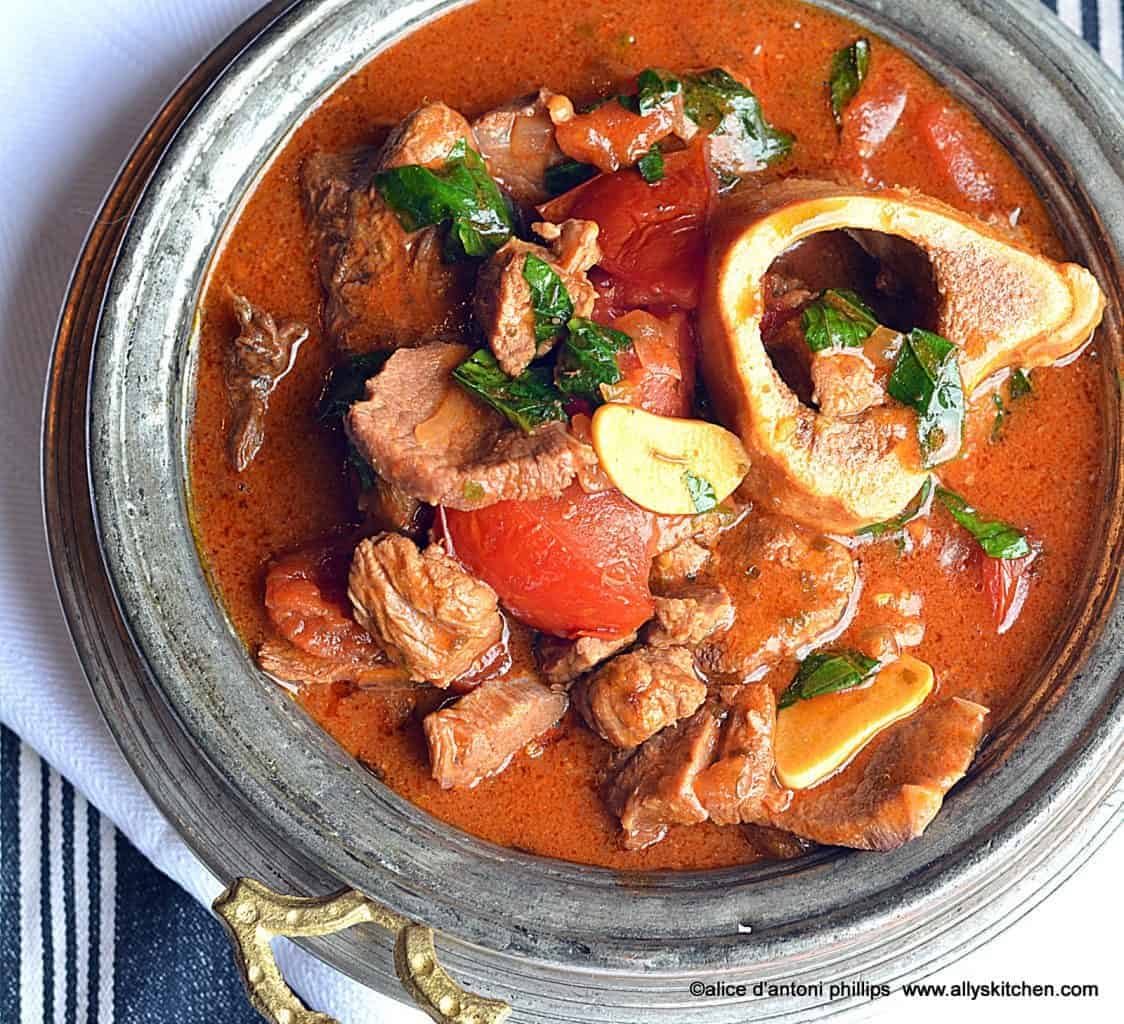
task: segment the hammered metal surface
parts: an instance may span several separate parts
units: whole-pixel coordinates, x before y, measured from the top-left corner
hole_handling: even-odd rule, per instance
[[[516,1021],[672,1022],[684,1017],[706,1024],[756,1019],[810,1021],[862,1008],[858,1002],[690,999],[689,981],[841,981],[861,975],[870,985],[915,979],[958,957],[1010,923],[1073,872],[1119,818],[1119,804],[1106,801],[1124,773],[1124,615],[1113,605],[1121,559],[1120,396],[1114,380],[1121,328],[1121,255],[1124,251],[1124,89],[1059,23],[1031,20],[1028,0],[822,3],[870,25],[912,55],[970,104],[1013,151],[1045,196],[1074,256],[1093,269],[1109,295],[1104,341],[1106,501],[1082,592],[1018,714],[996,731],[976,768],[922,839],[892,854],[826,853],[800,861],[705,873],[627,875],[544,860],[481,843],[432,819],[376,782],[255,671],[208,588],[192,542],[185,490],[185,448],[192,393],[194,306],[217,240],[265,162],[311,105],[353,67],[449,3],[377,0],[312,0],[286,10],[275,4],[192,76],[146,135],[98,220],[64,311],[46,411],[45,491],[55,570],[79,654],[112,730],[144,783],[198,854],[226,883],[246,874],[288,893],[357,888],[401,916],[438,928],[441,960],[470,987],[514,1004]],[[397,990],[390,938],[378,929],[361,929],[306,942],[325,959],[386,993]]]

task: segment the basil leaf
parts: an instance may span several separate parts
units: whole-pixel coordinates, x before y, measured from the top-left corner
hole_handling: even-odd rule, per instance
[[[998,392],[992,394],[992,400],[995,407],[996,411],[989,440],[992,444],[998,443],[1001,439],[1005,419],[1009,415],[1009,411],[1005,406]]]
[[[347,451],[345,461],[355,472],[361,491],[367,491],[374,487],[377,481],[377,477],[374,471],[352,442],[348,438]]]
[[[536,342],[550,342],[562,332],[573,313],[573,303],[565,286],[556,271],[545,261],[529,252],[525,257],[522,274],[530,288],[534,313]]]
[[[827,289],[803,311],[801,325],[807,344],[813,353],[831,349],[861,347],[867,339],[879,326],[874,313],[855,291],[843,289]]]
[[[637,168],[642,176],[649,184],[653,184],[663,179],[665,174],[663,157],[659,148],[653,145],[649,151],[637,161]]]
[[[1008,390],[1010,400],[1014,401],[1033,392],[1033,387],[1029,375],[1021,369],[1017,369],[1012,374],[1009,383]]]
[[[584,318],[572,318],[568,324],[568,335],[559,353],[555,370],[558,389],[564,394],[585,398],[595,402],[602,402],[601,386],[619,383],[622,375],[615,354],[631,347],[633,341],[627,334],[604,326]]]
[[[958,348],[942,337],[916,327],[905,338],[887,384],[887,391],[894,399],[915,409],[918,415],[918,433],[924,467],[929,468],[953,458],[961,449],[965,411],[965,401],[957,358]]]
[[[942,487],[938,487],[936,493],[939,500],[957,522],[971,534],[988,556],[1000,559],[1020,558],[1031,553],[1031,547],[1025,535],[1015,527],[1001,520],[988,519],[982,516],[959,495]]]
[[[451,372],[453,379],[465,389],[507,417],[509,421],[527,433],[544,422],[566,419],[561,397],[550,381],[549,371],[540,367],[530,367],[517,377],[510,377],[501,370],[491,352],[482,348]]]
[[[881,667],[879,661],[849,649],[813,653],[802,661],[793,681],[781,695],[777,703],[778,710],[788,707],[797,702],[826,694],[839,692],[859,686]]]
[[[667,104],[682,91],[682,82],[674,76],[649,67],[637,76],[637,91],[636,98],[637,112],[641,115],[647,115]]]
[[[855,531],[855,536],[868,536],[876,538],[889,533],[896,533],[902,529],[908,524],[925,513],[933,487],[932,477],[927,477],[919,491],[914,497],[898,515],[888,520],[866,526]]]
[[[758,100],[751,90],[719,67],[686,78],[683,83],[686,115],[700,128],[716,136],[730,136],[741,163],[755,170],[780,161],[788,155],[794,142],[793,135],[775,127],[766,120]]]
[[[553,196],[560,195],[574,188],[597,175],[598,171],[595,166],[570,159],[566,159],[547,168],[544,177],[544,184],[547,191]]]
[[[684,474],[684,481],[696,513],[703,513],[715,508],[718,504],[714,488],[710,481],[687,470]]]
[[[833,57],[830,70],[829,85],[832,112],[837,124],[842,125],[842,114],[844,109],[857,93],[867,74],[869,65],[870,45],[868,40],[864,38],[836,52]]]
[[[333,369],[317,406],[316,417],[319,423],[330,424],[337,423],[346,415],[352,404],[365,398],[366,382],[380,370],[389,356],[390,352],[372,352],[354,356]]]
[[[414,231],[427,226],[448,223],[445,253],[450,260],[481,257],[500,248],[511,236],[514,229],[510,211],[498,187],[487,171],[482,157],[461,138],[451,149],[443,169],[439,173],[417,165],[394,168],[377,173],[373,179],[376,189],[407,231]]]

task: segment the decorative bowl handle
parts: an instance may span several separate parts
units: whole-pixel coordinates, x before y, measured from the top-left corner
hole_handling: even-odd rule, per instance
[[[437,962],[433,931],[385,908],[353,889],[325,897],[309,898],[280,895],[253,879],[239,878],[214,901],[213,908],[225,925],[234,945],[236,960],[253,1006],[272,1024],[339,1024],[333,1017],[307,1009],[283,979],[269,943],[274,936],[301,937],[330,934],[363,923],[376,924],[396,935],[395,968],[404,987],[427,1014],[440,1024],[499,1024],[511,1014],[511,1005],[464,991]]]

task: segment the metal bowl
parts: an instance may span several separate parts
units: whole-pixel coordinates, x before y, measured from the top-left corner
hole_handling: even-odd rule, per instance
[[[1104,391],[1105,500],[1078,597],[1017,712],[992,734],[975,767],[922,838],[893,853],[822,852],[802,860],[707,872],[632,875],[537,858],[482,842],[437,821],[380,784],[255,669],[210,590],[187,517],[186,444],[193,398],[197,298],[222,235],[268,160],[318,100],[361,62],[456,3],[449,0],[309,0],[290,6],[275,4],[244,25],[189,77],[142,139],[106,202],[76,272],[60,326],[45,416],[45,499],[55,570],[75,643],[105,717],[141,780],[196,853],[222,880],[250,876],[293,893],[322,893],[346,885],[439,932],[441,958],[470,987],[513,1003],[518,1021],[677,1022],[687,1010],[700,1023],[754,1019],[811,1021],[861,1007],[865,997],[760,997],[753,983],[863,981],[872,985],[916,979],[955,959],[1004,928],[1075,870],[1111,830],[1124,764],[1124,611],[1114,600],[1123,555],[1120,394],[1116,375],[1122,319],[1121,265],[1124,260],[1124,90],[1089,50],[1029,0],[823,2],[819,5],[852,17],[906,51],[969,105],[1010,149],[1046,199],[1072,256],[1095,271],[1109,298],[1099,345]],[[366,984],[399,996],[386,935],[362,929],[307,942],[311,951]],[[689,985],[695,982],[748,985],[744,995],[692,997]]]

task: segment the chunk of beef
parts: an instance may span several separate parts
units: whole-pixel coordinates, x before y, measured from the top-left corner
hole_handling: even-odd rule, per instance
[[[690,586],[654,599],[655,618],[644,627],[642,639],[651,647],[696,646],[712,634],[729,628],[734,621],[735,609],[727,590],[720,584]]]
[[[348,659],[344,657],[318,657],[289,644],[276,641],[265,641],[257,651],[258,665],[268,674],[281,681],[302,684],[322,684],[347,681],[365,688],[369,687],[384,690],[394,687],[402,687],[412,690],[418,685],[411,682],[403,669],[386,661]]]
[[[471,124],[478,148],[484,158],[490,174],[516,201],[527,206],[537,205],[551,198],[545,184],[546,170],[564,158],[556,143],[554,127],[545,104],[546,94],[542,91],[485,113]]]
[[[564,692],[551,689],[535,678],[518,676],[488,680],[450,706],[429,714],[422,722],[429,749],[433,778],[444,788],[471,788],[482,779],[502,771],[517,752],[557,723],[567,709],[568,699]]]
[[[910,718],[878,735],[846,769],[812,788],[796,792],[787,808],[775,812],[764,804],[759,822],[783,829],[815,842],[871,850],[891,850],[920,835],[939,810],[945,794],[966,773],[982,737],[988,708],[954,697],[927,704]]]
[[[396,534],[366,539],[356,547],[348,580],[348,593],[358,622],[370,631],[393,661],[405,668],[412,679],[445,686],[468,670],[479,657],[501,640],[503,627],[495,592],[486,584],[473,578],[436,543],[421,552],[411,540]]]
[[[810,370],[813,389],[812,399],[823,414],[836,417],[856,416],[873,407],[885,404],[887,396],[875,367],[859,350],[842,350],[818,353],[812,357]]]
[[[624,748],[636,746],[667,726],[695,712],[706,698],[706,687],[695,672],[691,653],[684,648],[655,649],[643,647],[615,658],[574,688],[575,705],[591,728],[613,745]]]
[[[574,479],[580,467],[597,464],[592,448],[577,441],[560,421],[544,424],[528,434],[510,426],[503,416],[468,395],[449,375],[471,352],[465,346],[436,344],[394,353],[380,372],[367,383],[367,399],[352,406],[345,423],[353,444],[379,475],[420,501],[469,511],[503,500],[527,500],[560,494]]]
[[[696,794],[712,820],[719,824],[733,824],[759,816],[760,803],[770,791],[773,774],[773,739],[776,715],[776,700],[772,689],[767,683],[759,682],[724,689],[731,691],[728,695],[728,713],[718,745],[716,761],[699,773],[695,783]]]
[[[443,167],[456,143],[463,139],[470,147],[475,148],[475,139],[469,122],[459,113],[441,102],[425,104],[407,116],[389,134],[378,154],[375,169],[379,171],[406,166],[422,166],[434,171]]]
[[[717,636],[699,648],[699,664],[707,675],[732,682],[755,678],[773,664],[799,655],[818,644],[842,623],[858,578],[849,551],[836,541],[814,535],[780,518],[756,514],[725,535],[719,549],[724,565],[731,568],[723,577],[736,607],[738,628]]]
[[[710,561],[712,552],[710,548],[692,539],[686,539],[669,550],[657,555],[653,561],[650,577],[650,585],[655,593],[665,593],[695,581]]]
[[[604,793],[607,806],[621,820],[625,847],[633,850],[645,848],[662,839],[672,824],[697,824],[707,819],[707,812],[696,795],[696,780],[699,772],[712,760],[723,714],[715,704],[707,703],[689,719],[664,729],[641,746],[607,782]]]
[[[436,225],[408,233],[371,183],[372,162],[370,153],[348,155],[313,154],[302,167],[302,187],[306,213],[318,251],[318,268],[325,301],[323,318],[326,334],[347,354],[414,345],[430,340],[453,340],[462,336],[467,326],[473,269],[469,263],[448,263],[443,259],[441,235]]]
[[[239,333],[227,351],[224,375],[231,415],[228,444],[229,460],[236,472],[243,472],[256,456],[264,440],[265,420],[270,394],[293,365],[299,346],[310,334],[307,326],[292,319],[277,324],[272,315],[249,302],[245,297],[231,292],[234,311],[239,324]]]
[[[491,257],[480,272],[475,292],[474,307],[475,316],[501,368],[511,376],[519,376],[536,356],[544,355],[555,343],[557,336],[543,340],[537,338],[531,287],[524,274],[527,256],[535,256],[554,270],[571,298],[574,316],[589,317],[598,295],[585,273],[601,257],[596,241],[598,229],[594,222],[571,220],[558,227],[544,224],[536,225],[536,230],[552,235],[551,250],[513,238]]]
[[[546,636],[541,639],[538,646],[538,657],[540,669],[547,680],[557,684],[568,684],[590,670],[597,665],[633,644],[637,638],[634,632],[618,638],[606,639],[595,637],[582,637],[572,641]]]
[[[753,849],[761,856],[777,860],[793,859],[804,855],[814,849],[817,844],[785,831],[761,825],[743,824],[742,830]]]

